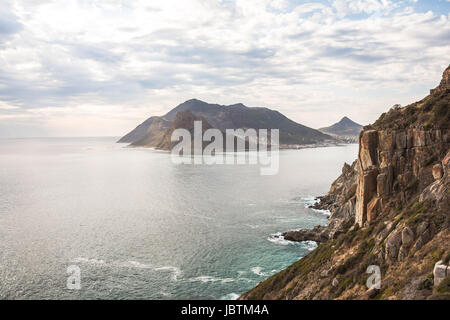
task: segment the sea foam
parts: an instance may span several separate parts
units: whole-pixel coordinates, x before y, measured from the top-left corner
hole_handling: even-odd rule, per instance
[[[286,245],[293,245],[298,244],[298,242],[290,241],[285,239],[281,232],[277,232],[277,233],[272,234],[266,239],[269,241],[277,244]]]
[[[237,300],[239,298],[239,294],[234,293],[230,293],[220,298],[220,300]]]

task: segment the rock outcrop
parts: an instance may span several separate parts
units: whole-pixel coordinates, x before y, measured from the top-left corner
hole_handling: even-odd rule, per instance
[[[294,241],[298,242],[307,241],[323,242],[328,240],[329,238],[329,234],[326,226],[316,226],[312,229],[304,229],[296,231],[289,231],[282,234],[285,240]]]
[[[355,220],[361,228],[366,222],[373,221],[390,200],[393,194],[398,194],[398,200],[402,203],[409,199],[417,190],[422,189],[433,181],[442,177],[442,165],[437,163],[430,167],[430,163],[442,158],[447,150],[450,142],[449,130],[445,128],[426,130],[422,128],[409,128],[405,130],[392,130],[386,129],[378,130],[370,129],[363,131],[360,137],[360,148],[358,162],[358,169],[360,173],[357,189]]]
[[[438,87],[430,90],[430,94],[439,94],[450,90],[450,65],[444,72],[442,79]]]
[[[327,226],[318,226],[311,230],[303,230],[285,233],[285,238],[298,241],[313,240],[320,243],[318,248],[286,269],[263,282],[253,289],[242,295],[241,299],[441,299],[450,299],[450,282],[447,267],[450,257],[450,92],[448,88],[450,68],[446,68],[440,85],[422,100],[405,107],[395,106],[385,113],[373,124],[365,127],[359,137],[359,151],[357,160],[351,165],[345,164],[341,175],[332,185],[328,194],[322,197],[315,207],[330,210],[331,215]],[[368,291],[366,284],[368,265],[380,267],[382,277],[380,290]]]
[[[309,241],[323,242],[334,238],[339,235],[341,229],[344,224],[352,223],[354,220],[354,215],[356,200],[357,179],[358,175],[356,160],[352,165],[345,163],[342,169],[342,173],[333,183],[327,195],[317,198],[321,200],[310,207],[321,210],[330,210],[329,223],[325,226],[315,226],[314,229],[303,229],[294,231],[290,231],[283,234],[285,239],[293,241]]]
[[[445,278],[446,278],[450,275],[450,271],[449,266],[442,261],[439,261],[435,264],[433,272],[434,280],[434,286],[439,286]]]

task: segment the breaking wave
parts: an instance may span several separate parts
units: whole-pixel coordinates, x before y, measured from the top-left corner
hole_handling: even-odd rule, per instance
[[[239,298],[239,294],[234,293],[230,293],[220,298],[220,300],[237,300]]]
[[[204,283],[211,282],[218,282],[225,283],[232,282],[236,281],[232,278],[218,278],[211,276],[200,276],[192,278],[191,278],[188,280],[194,282],[199,281]]]
[[[277,232],[277,233],[272,234],[266,239],[269,241],[277,244],[284,245],[293,245],[298,244],[298,242],[290,241],[285,239],[281,232]]]

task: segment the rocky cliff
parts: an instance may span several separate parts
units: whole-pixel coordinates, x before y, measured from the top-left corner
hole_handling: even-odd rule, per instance
[[[440,85],[422,100],[402,108],[397,106],[385,113],[372,125],[366,126],[359,136],[359,148],[358,159],[351,165],[345,164],[341,175],[332,185],[328,193],[314,207],[331,210],[328,226],[318,226],[311,230],[302,230],[285,233],[285,238],[296,241],[314,240],[320,242],[318,248],[291,266],[261,283],[257,287],[242,295],[242,299],[450,299],[450,279],[447,273],[450,256],[450,107],[449,68],[446,68]],[[366,273],[369,264],[381,267],[381,289],[367,290],[366,281],[370,274]]]

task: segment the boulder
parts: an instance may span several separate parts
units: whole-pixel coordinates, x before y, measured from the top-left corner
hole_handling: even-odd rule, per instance
[[[418,235],[422,235],[426,232],[429,227],[429,223],[427,221],[423,221],[423,222],[419,224],[416,231]]]
[[[332,267],[331,267],[328,269],[322,270],[320,274],[321,277],[327,277],[330,273],[332,271]]]
[[[442,166],[441,164],[435,164],[432,169],[432,174],[434,179],[436,180],[441,179],[443,175],[443,171]]]
[[[381,289],[373,288],[368,290],[367,291],[357,298],[357,300],[366,300],[373,299],[379,294],[380,290]]]
[[[434,278],[434,286],[438,286],[449,274],[450,273],[449,266],[442,263],[444,262],[441,261],[439,261],[435,264],[433,272]]]
[[[404,246],[402,245],[400,248],[398,256],[398,260],[400,261],[404,261],[408,255],[409,254],[409,250]]]
[[[419,200],[422,201],[429,199],[436,203],[437,207],[445,208],[447,205],[445,200],[448,193],[449,177],[441,179],[435,181],[425,188],[420,195]]]
[[[427,228],[429,227],[428,223],[424,222],[417,228],[417,235],[419,235],[412,249],[414,251],[416,251],[423,247],[430,239],[432,235],[431,231]],[[424,229],[424,226],[426,226],[426,229]]]
[[[402,236],[401,232],[397,231],[394,230],[388,237],[386,240],[386,244],[385,249],[386,250],[385,254],[386,258],[384,259],[391,261],[396,261],[397,259],[402,240]]]
[[[318,242],[318,243],[327,241],[329,237],[328,236],[327,232],[330,230],[324,226],[317,226],[312,229],[303,229],[295,231],[289,231],[282,234],[285,240],[293,241],[297,242],[308,241],[313,241]]]
[[[448,67],[444,72],[442,78],[442,79],[438,87],[435,88],[430,90],[430,94],[437,94],[450,90],[450,67]]]
[[[339,282],[337,279],[338,278],[334,278],[332,281],[332,286],[334,287],[338,286]]]
[[[402,245],[407,248],[412,245],[412,244],[414,240],[414,234],[412,230],[408,227],[407,226],[403,228],[402,233]]]
[[[384,240],[389,233],[392,227],[393,223],[391,222],[384,222],[385,226],[385,227],[381,229],[381,231],[377,235],[375,239],[378,245],[379,244],[380,244],[382,240]]]

